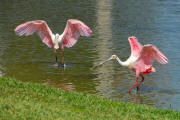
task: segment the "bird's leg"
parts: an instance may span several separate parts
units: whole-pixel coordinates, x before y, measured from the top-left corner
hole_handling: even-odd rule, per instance
[[[65,67],[64,60],[64,49],[60,49],[62,50],[62,66]]]
[[[138,83],[138,77],[136,77],[136,83],[126,92],[130,93],[130,92]]]
[[[140,86],[144,80],[144,76],[140,74],[140,75],[142,78],[142,80],[140,82],[137,87],[137,91],[138,91]]]
[[[54,66],[58,66],[58,61],[56,49],[54,49],[55,56],[56,62]]]

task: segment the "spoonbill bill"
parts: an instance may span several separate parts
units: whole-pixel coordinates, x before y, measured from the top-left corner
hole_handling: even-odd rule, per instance
[[[80,35],[83,36],[89,36],[92,34],[92,30],[86,24],[79,20],[75,19],[70,19],[68,20],[67,21],[66,26],[63,33],[61,35],[57,34],[59,33],[53,34],[51,30],[48,26],[46,22],[42,20],[29,21],[19,25],[14,30],[16,34],[20,36],[24,35],[26,36],[31,35],[36,32],[40,37],[41,38],[43,43],[45,43],[48,47],[52,48],[53,46],[56,60],[56,62],[55,66],[59,66],[58,65],[57,53],[56,50],[59,49],[62,51],[62,65],[64,68],[64,47],[72,47],[77,41]]]
[[[143,74],[147,73],[156,72],[156,69],[152,66],[153,60],[155,60],[162,64],[166,64],[168,61],[167,57],[155,46],[151,44],[143,45],[141,45],[138,41],[138,39],[134,36],[132,36],[128,38],[131,48],[131,54],[129,58],[125,61],[121,61],[118,57],[119,56],[113,55],[108,59],[100,63],[99,65],[101,65],[110,60],[115,59],[117,60],[120,65],[128,67],[128,68],[134,72],[136,72],[136,83],[126,92],[130,92],[137,84],[137,91],[138,91],[140,86],[144,80],[144,78]],[[138,83],[139,76],[141,76],[142,80]]]

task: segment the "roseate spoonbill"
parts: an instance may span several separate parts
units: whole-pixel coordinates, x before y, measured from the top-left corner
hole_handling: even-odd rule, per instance
[[[156,70],[152,65],[154,59],[158,61],[158,62],[162,64],[166,64],[168,61],[167,57],[155,46],[151,44],[148,44],[143,46],[139,43],[137,38],[134,36],[132,36],[128,38],[131,48],[131,54],[129,58],[125,61],[124,62],[119,59],[116,55],[113,55],[108,59],[100,63],[99,65],[101,65],[110,60],[115,59],[117,60],[120,65],[128,67],[128,68],[134,72],[136,72],[136,83],[126,92],[130,92],[137,84],[137,91],[138,91],[140,86],[144,80],[144,78],[143,74],[146,73],[155,72]],[[138,79],[140,75],[142,78],[142,79],[138,85]]]
[[[58,33],[54,34],[52,32],[45,21],[41,20],[38,20],[26,22],[17,26],[14,31],[15,31],[16,34],[20,36],[24,35],[26,36],[31,35],[35,32],[38,33],[38,34],[44,43],[49,47],[53,47],[54,49],[55,54],[56,62],[55,66],[58,66],[58,63],[56,50],[58,49],[62,50],[62,64],[64,68],[64,47],[69,47],[67,48],[74,46],[77,41],[79,36],[87,36],[87,37],[91,35],[92,33],[92,31],[86,24],[79,20],[75,19],[69,19],[67,22],[64,32],[60,35]]]

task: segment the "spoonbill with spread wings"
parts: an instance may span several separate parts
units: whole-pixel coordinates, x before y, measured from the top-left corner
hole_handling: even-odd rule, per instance
[[[79,36],[90,36],[92,33],[92,31],[86,24],[79,20],[75,19],[69,19],[67,22],[64,32],[60,35],[58,33],[54,34],[53,34],[51,30],[48,26],[46,22],[42,20],[38,20],[26,22],[17,26],[14,31],[15,31],[16,34],[20,36],[24,35],[26,36],[31,35],[35,32],[39,35],[43,42],[49,47],[53,47],[54,49],[55,54],[56,62],[55,66],[58,66],[58,63],[56,50],[58,49],[62,50],[62,64],[64,67],[64,47],[69,47],[67,48],[74,46],[77,41]]]
[[[144,80],[144,78],[143,74],[147,73],[154,72],[157,70],[152,66],[153,60],[157,60],[158,62],[162,64],[166,64],[168,61],[167,57],[155,46],[151,44],[143,45],[141,45],[138,41],[138,39],[134,36],[132,36],[128,38],[131,48],[131,54],[129,58],[125,61],[124,62],[119,59],[116,55],[113,55],[108,59],[101,63],[99,64],[101,65],[110,60],[115,59],[117,60],[120,65],[128,67],[128,68],[134,72],[136,72],[136,83],[126,92],[130,92],[137,84],[137,91],[138,91],[140,86]],[[138,82],[139,76],[143,77],[142,78],[138,85]]]

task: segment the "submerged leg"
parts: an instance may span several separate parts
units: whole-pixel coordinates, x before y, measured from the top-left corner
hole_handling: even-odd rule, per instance
[[[62,50],[62,66],[65,67],[64,60],[64,49],[60,49]]]
[[[136,77],[136,82],[127,92],[129,93],[138,83],[138,77]]]
[[[140,82],[137,87],[137,91],[138,91],[140,86],[144,80],[144,76],[140,74],[140,75],[142,78],[142,80]]]
[[[56,62],[54,66],[58,66],[58,61],[56,49],[54,49],[55,56]]]

